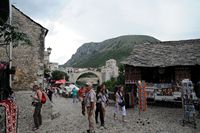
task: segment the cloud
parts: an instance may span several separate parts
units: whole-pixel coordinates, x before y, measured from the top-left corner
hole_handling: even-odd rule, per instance
[[[84,43],[89,42],[99,42],[114,37],[130,34],[132,35],[137,34],[144,34],[149,35],[161,40],[177,40],[186,39],[199,38],[200,34],[200,0],[195,0],[191,1],[185,0],[166,0],[168,1],[160,0],[120,0],[69,0],[31,0],[33,1],[25,0],[15,0],[20,9],[49,29],[49,32],[46,38],[46,46],[49,46],[53,48],[51,57],[51,61],[55,62],[66,56],[65,60],[59,61],[59,63],[65,63],[76,51],[76,49]]]
[[[135,1],[137,0],[127,0],[123,1],[115,0],[103,0],[99,1],[87,0],[78,0],[72,1],[62,10],[62,19],[64,23],[83,34],[93,39],[92,41],[101,41],[108,38],[126,34],[143,34],[154,35],[159,39],[163,40],[178,39],[184,39],[186,32],[190,32],[192,33],[197,30],[199,26],[198,26],[197,22],[199,22],[200,14],[198,6],[200,2],[196,1],[195,0],[195,4],[187,1],[177,1],[167,0],[169,1],[155,0],[154,2],[145,0]],[[193,37],[198,37],[197,35]]]
[[[36,19],[40,18],[41,19],[52,19],[60,15],[60,9],[64,8],[64,6],[71,0],[11,0],[14,5],[16,5],[19,9],[23,11],[30,16]]]
[[[65,25],[57,21],[43,21],[37,20],[38,22],[43,23],[43,24],[46,28],[51,29],[49,32],[49,33],[45,39],[46,47],[46,48],[50,47],[52,48],[52,52],[50,56],[51,60],[55,62],[59,61],[59,63],[64,64],[71,56],[71,55],[75,53],[77,48],[86,41],[89,41],[85,37],[80,35],[77,33],[72,29],[71,29]],[[65,56],[65,60],[64,58]]]

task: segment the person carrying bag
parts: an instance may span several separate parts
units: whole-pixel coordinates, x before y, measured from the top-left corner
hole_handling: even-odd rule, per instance
[[[42,91],[42,89],[41,91],[38,85],[34,85],[33,88],[33,90],[35,93],[33,97],[32,95],[33,99],[32,105],[35,107],[33,116],[34,120],[35,127],[34,125],[33,130],[34,131],[38,129],[40,128],[38,127],[42,125],[42,119],[41,112],[42,104],[44,103],[43,98],[44,96],[42,95],[44,95]]]
[[[123,86],[119,86],[117,87],[116,88],[115,95],[115,99],[116,103],[115,106],[114,119],[117,119],[117,114],[119,114],[120,109],[122,112],[122,120],[123,122],[127,122],[125,119],[126,113],[125,102],[123,96]]]

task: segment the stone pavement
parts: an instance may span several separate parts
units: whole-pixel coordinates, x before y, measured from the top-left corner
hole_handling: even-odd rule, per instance
[[[114,106],[111,104],[107,109],[106,119],[105,121],[107,129],[100,130],[99,126],[101,125],[97,125],[96,133],[200,133],[200,120],[197,118],[197,129],[195,129],[191,126],[186,125],[185,127],[181,127],[180,121],[183,117],[183,113],[182,109],[169,108],[159,107],[149,107],[147,112],[139,115],[137,111],[133,111],[133,109],[127,109],[127,117],[128,123],[123,123],[120,116],[117,120],[113,119]],[[53,112],[59,112],[60,116],[51,121],[45,122],[41,127],[36,133],[81,133],[87,130],[88,126],[88,122],[86,117],[81,115],[81,108],[80,103],[73,103],[71,98],[64,98],[59,96],[57,97],[54,96],[53,99],[54,103],[53,104]],[[20,123],[19,129],[19,133],[31,133],[32,119],[32,114],[27,114],[20,117],[19,122]],[[26,117],[31,120],[27,121]],[[43,110],[44,111],[44,107]]]
[[[34,92],[30,91],[17,91],[19,92],[15,92],[17,107],[18,105],[18,133],[30,133],[32,129],[33,125],[33,116],[34,108],[35,107],[31,106],[32,100],[33,99],[29,96]],[[47,98],[47,102],[43,105],[42,116],[43,114],[43,123],[49,123],[49,121],[51,121],[52,110],[52,106],[49,100]]]

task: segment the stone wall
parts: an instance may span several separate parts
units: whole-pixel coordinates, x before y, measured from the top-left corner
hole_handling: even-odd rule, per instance
[[[31,45],[22,45],[15,48],[13,48],[13,64],[16,68],[16,73],[13,79],[12,86],[13,84],[12,88],[18,90],[26,90],[30,88],[30,84],[41,79],[42,81],[43,77],[43,73],[44,51],[44,45],[45,37],[48,31],[48,30],[43,27],[21,12],[21,11],[14,7],[12,7],[12,25],[13,25],[19,28],[19,31],[26,33],[29,38],[30,42],[31,40]],[[0,61],[4,61],[8,62],[8,56],[7,56],[5,48],[0,47]]]

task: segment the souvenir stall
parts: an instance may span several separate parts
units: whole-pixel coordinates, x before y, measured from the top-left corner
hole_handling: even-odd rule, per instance
[[[200,53],[199,51],[200,47],[200,39],[194,39],[190,40],[174,41],[161,42],[145,44],[134,45],[133,50],[130,56],[125,59],[122,63],[125,68],[125,83],[129,86],[134,84],[135,82],[144,80],[147,84],[147,91],[148,99],[155,97],[156,100],[178,101],[181,102],[181,94],[180,89],[177,84],[178,84],[184,79],[190,79],[195,85],[200,79],[200,59],[199,61]],[[153,97],[153,90],[155,90],[155,94]]]
[[[12,90],[9,85],[9,75],[11,72],[7,63],[3,62],[1,62],[0,65],[0,128],[1,126],[0,131],[2,133],[16,133],[17,131],[17,107],[12,96],[13,93]]]
[[[159,67],[136,67],[128,65],[125,65],[125,83],[128,89],[129,94],[131,94],[129,97],[129,106],[134,108],[134,104],[133,104],[135,100],[134,93],[138,93],[136,88],[134,88],[134,84],[140,81],[144,80],[146,83],[147,103],[150,104],[155,104],[168,106],[179,107],[181,106],[181,86],[180,81],[185,78],[192,79],[194,83],[198,79],[194,78],[196,77],[195,71],[199,73],[197,70],[199,70],[197,66],[195,67],[188,66],[188,67],[181,66]],[[192,93],[193,97],[192,98],[193,100],[197,105],[198,99],[196,96],[194,90]],[[165,104],[162,103],[164,102]]]
[[[137,86],[137,92],[138,102],[138,106],[139,114],[142,112],[147,110],[147,98],[146,85],[145,81],[138,81]]]
[[[153,83],[146,83],[146,90],[147,96],[147,100],[149,104],[152,103],[150,104],[154,103],[155,95],[154,91],[155,93],[155,87]]]
[[[191,81],[187,79],[183,80],[182,80],[181,84],[182,88],[182,104],[184,105],[182,105],[184,113],[184,116],[182,122],[183,126],[185,126],[185,124],[191,124],[195,127],[193,128],[196,128],[195,111],[195,110],[193,98],[193,93],[192,95],[193,89],[193,85]]]
[[[168,83],[161,83],[157,84],[154,84],[155,90],[155,101],[173,101],[174,99],[173,95],[173,91],[172,84]]]
[[[125,67],[125,72],[126,70],[125,77],[125,94],[126,92],[125,97],[126,107],[130,107],[134,109],[136,109],[138,104],[137,89],[137,80],[138,82],[141,78],[140,71],[140,69],[133,69],[129,67],[130,68]]]
[[[129,82],[130,83],[126,83],[125,90],[125,104],[126,108],[131,108],[135,109],[135,108],[137,104],[137,87],[135,83],[131,83]]]

